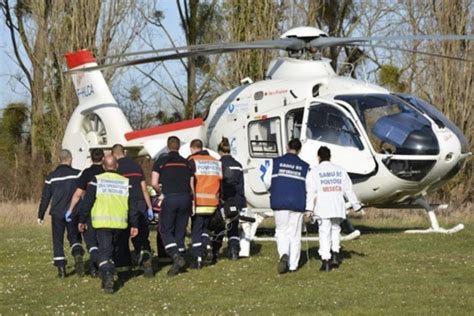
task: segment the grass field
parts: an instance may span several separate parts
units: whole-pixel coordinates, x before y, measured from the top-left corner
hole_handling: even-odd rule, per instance
[[[223,258],[218,264],[199,271],[191,271],[173,278],[166,277],[168,266],[155,262],[156,275],[152,280],[138,276],[131,279],[113,295],[102,294],[98,280],[87,277],[80,278],[73,274],[64,280],[56,279],[56,270],[51,263],[51,241],[49,224],[43,227],[21,223],[10,225],[7,220],[0,221],[0,314],[73,314],[77,313],[98,314],[226,314],[254,315],[335,314],[437,314],[474,314],[474,221],[470,215],[464,221],[466,229],[456,235],[405,235],[401,229],[424,226],[428,224],[412,220],[403,222],[399,219],[369,217],[368,219],[359,219],[354,222],[364,233],[359,240],[344,242],[345,261],[339,269],[326,274],[317,271],[320,263],[317,259],[317,242],[304,243],[300,270],[295,274],[276,275],[277,254],[275,244],[271,242],[260,242],[253,245],[253,256],[233,262]],[[442,220],[443,224],[453,224],[454,220]],[[310,259],[307,263],[306,252],[309,245]]]

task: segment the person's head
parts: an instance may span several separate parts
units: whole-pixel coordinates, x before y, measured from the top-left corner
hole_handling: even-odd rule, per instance
[[[317,155],[318,155],[319,162],[328,161],[330,161],[331,155],[330,149],[329,148],[325,146],[321,146],[318,151]]]
[[[98,148],[93,148],[91,152],[91,159],[94,164],[102,164],[102,163],[104,156],[104,152],[102,149]]]
[[[218,146],[218,151],[221,156],[224,155],[229,155],[231,151],[231,149],[228,138],[224,137],[222,137],[222,139]]]
[[[299,139],[295,138],[294,138],[290,140],[288,144],[288,152],[290,153],[297,154],[301,151],[302,145]]]
[[[118,167],[117,159],[111,154],[106,156],[105,156],[103,164],[104,169],[107,171],[116,171]]]
[[[167,145],[168,149],[170,152],[175,151],[175,152],[179,151],[180,147],[180,141],[178,137],[174,136],[169,136],[167,140]]]
[[[124,147],[120,144],[115,144],[112,148],[112,154],[117,160],[124,157],[125,155],[125,151]]]
[[[190,146],[191,153],[193,154],[195,153],[203,150],[203,144],[201,140],[199,139],[195,139],[191,141]]]
[[[72,155],[70,151],[66,149],[62,149],[59,154],[59,160],[61,164],[69,165],[69,167],[72,163]]]

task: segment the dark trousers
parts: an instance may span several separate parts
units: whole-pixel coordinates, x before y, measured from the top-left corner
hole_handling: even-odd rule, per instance
[[[171,257],[176,254],[185,249],[185,237],[187,225],[191,211],[191,195],[188,193],[167,193],[163,201],[160,215],[160,219],[158,227],[166,251]]]
[[[156,235],[156,241],[158,256],[160,258],[168,258],[169,256],[166,251],[164,247],[164,244],[160,233],[158,232]],[[159,221],[157,225],[158,229],[159,229]],[[181,251],[179,252],[184,252],[184,249]]]
[[[151,249],[149,239],[149,232],[147,214],[146,216],[147,206],[145,200],[141,200],[137,201],[135,206],[138,211],[139,209],[138,224],[137,226],[138,230],[138,235],[134,238],[132,238],[132,242],[135,250],[135,254],[141,257],[145,260],[151,258]]]
[[[65,230],[67,233],[67,238],[69,242],[71,249],[72,256],[81,255],[85,254],[82,246],[80,234],[78,230],[78,220],[77,216],[73,218],[72,222],[67,223],[63,217],[51,216],[52,225],[53,253],[53,261],[55,266],[65,266],[67,262],[65,257],[64,250],[64,236]]]
[[[195,258],[204,256],[205,255],[204,251],[206,250],[208,245],[210,245],[209,229],[209,224],[212,216],[207,215],[205,216],[196,214],[196,215],[192,217],[192,253]]]
[[[88,251],[89,252],[90,264],[95,266],[98,267],[98,243],[97,238],[96,231],[92,226],[90,218],[89,218],[86,223],[87,224],[87,228],[82,235]]]
[[[239,224],[239,216],[235,216],[227,225],[220,225],[218,229],[213,232],[215,237],[212,242],[213,246],[213,252],[217,254],[222,246],[224,236],[227,234],[228,240],[228,248],[240,250]]]
[[[99,269],[102,274],[108,271],[113,273],[115,265],[114,264],[115,259],[119,257],[120,249],[120,243],[122,242],[125,230],[121,229],[116,229],[100,228],[96,230],[97,238],[99,247],[98,254]]]
[[[130,239],[130,229],[128,226],[127,229],[117,230],[119,231],[115,233],[116,237],[114,237],[116,241],[114,250],[113,255],[113,259],[117,272],[124,272],[132,270],[132,263],[129,243]],[[101,251],[100,241],[99,242],[99,255]]]

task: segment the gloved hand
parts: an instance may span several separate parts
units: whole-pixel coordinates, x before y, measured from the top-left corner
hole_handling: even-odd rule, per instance
[[[152,208],[148,208],[147,211],[147,217],[149,221],[153,220],[154,219],[154,215],[153,210]]]
[[[72,212],[71,208],[70,210],[69,208],[65,214],[65,221],[68,223],[72,222],[72,217],[71,219]]]
[[[44,224],[44,220],[40,218],[37,218],[37,224],[39,225],[43,225]]]

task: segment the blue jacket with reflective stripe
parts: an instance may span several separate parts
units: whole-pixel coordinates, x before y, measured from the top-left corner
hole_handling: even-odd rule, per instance
[[[306,205],[306,195],[305,180],[310,166],[295,154],[288,153],[280,157],[273,159],[273,166],[270,193],[270,205],[273,210],[288,210],[304,212]]]

